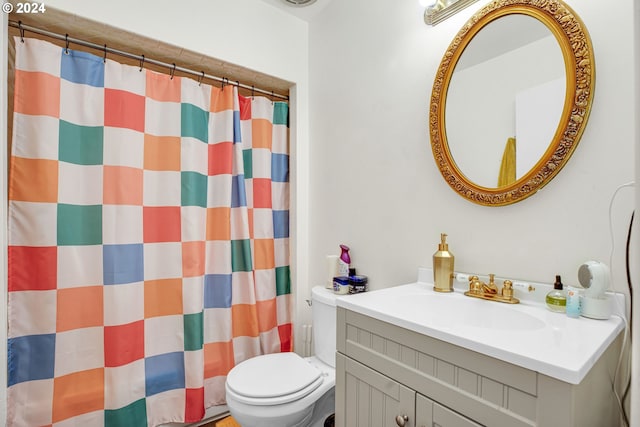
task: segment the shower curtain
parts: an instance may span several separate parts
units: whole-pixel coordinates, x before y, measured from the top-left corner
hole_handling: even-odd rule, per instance
[[[260,97],[242,98],[234,86],[214,87],[189,79],[130,66],[38,40],[17,38],[13,141],[9,181],[8,316],[8,426],[154,426],[169,422],[200,421],[207,407],[225,402],[224,383],[228,371],[237,363],[255,355],[292,350],[291,303],[288,246],[289,237],[288,104]]]

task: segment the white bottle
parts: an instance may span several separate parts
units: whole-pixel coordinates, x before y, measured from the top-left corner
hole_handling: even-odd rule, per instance
[[[325,281],[325,288],[333,290],[334,286],[333,281],[334,277],[339,276],[338,269],[338,255],[326,255],[326,261],[327,275]]]

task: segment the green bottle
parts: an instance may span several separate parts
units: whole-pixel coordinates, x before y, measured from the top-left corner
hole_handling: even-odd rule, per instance
[[[551,311],[556,312],[566,312],[566,295],[563,290],[563,286],[560,275],[556,275],[556,280],[554,284],[554,289],[546,295],[546,302],[547,306]]]

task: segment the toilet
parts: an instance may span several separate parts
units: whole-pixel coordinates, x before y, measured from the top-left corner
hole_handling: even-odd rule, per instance
[[[258,356],[239,363],[228,373],[226,383],[226,395],[227,405],[232,416],[243,427],[324,427],[326,419],[332,416],[335,410],[334,388],[335,382],[336,322],[336,297],[332,290],[314,286],[312,290],[312,326],[315,355],[304,359],[294,352],[277,353]]]

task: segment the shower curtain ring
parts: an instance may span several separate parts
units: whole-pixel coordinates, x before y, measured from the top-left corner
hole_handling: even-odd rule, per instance
[[[200,87],[203,79],[204,79],[205,73],[204,71],[201,71],[201,76],[199,77],[198,82],[198,83]]]
[[[25,31],[23,27],[22,26],[22,21],[20,21],[18,22],[19,30],[20,34],[21,42],[24,43],[24,35]]]
[[[254,85],[252,85],[251,88],[251,98],[254,99],[255,89]]]
[[[69,33],[65,34],[65,54],[69,55],[69,45],[68,34]]]
[[[145,56],[146,55],[142,54],[140,60],[140,66],[139,71],[142,72],[145,60]]]
[[[107,55],[107,46],[108,45],[104,44],[104,50],[103,63],[106,63]]]
[[[174,63],[173,62],[173,66],[170,72],[170,80],[173,80],[175,73],[176,68],[176,64]]]

